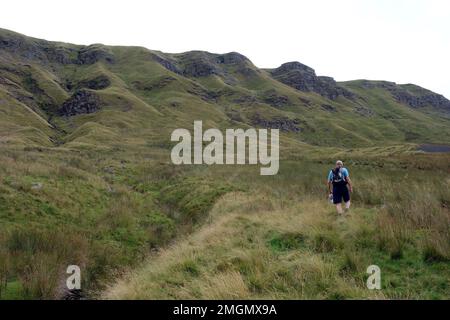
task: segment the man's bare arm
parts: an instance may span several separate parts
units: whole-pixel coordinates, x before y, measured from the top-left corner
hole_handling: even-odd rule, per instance
[[[332,185],[331,181],[327,180],[327,185],[328,189],[327,196],[328,198],[328,196],[331,192],[331,185]]]
[[[353,192],[353,189],[351,180],[349,176],[346,178],[349,188],[349,191],[352,192]]]

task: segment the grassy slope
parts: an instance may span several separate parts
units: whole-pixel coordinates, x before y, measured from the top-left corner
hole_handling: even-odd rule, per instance
[[[107,47],[101,45],[97,47],[114,56],[115,63],[109,63],[102,60],[93,64],[82,65],[58,63],[24,57],[17,53],[7,52],[1,55],[1,75],[11,82],[11,86],[2,85],[3,99],[10,99],[5,91],[13,92],[12,86],[19,86],[22,95],[34,96],[35,105],[32,109],[46,120],[58,106],[72,94],[80,83],[102,76],[110,80],[111,84],[108,88],[96,91],[105,105],[104,110],[94,115],[76,117],[69,120],[52,116],[52,121],[70,134],[89,122],[90,126],[72,140],[82,139],[83,145],[89,137],[93,125],[107,136],[112,132],[135,136],[148,135],[154,138],[166,139],[173,127],[192,126],[193,120],[204,119],[210,126],[231,127],[232,121],[238,121],[235,125],[252,125],[252,119],[257,115],[267,120],[282,119],[298,119],[302,134],[289,134],[296,140],[323,146],[333,145],[351,147],[357,147],[404,142],[424,142],[447,143],[445,138],[450,132],[447,118],[413,109],[396,102],[386,89],[367,89],[357,81],[342,84],[360,96],[352,101],[341,97],[333,102],[313,93],[300,92],[275,80],[264,70],[259,70],[248,60],[219,65],[213,61],[217,55],[195,52],[178,55],[169,55],[137,47]],[[210,64],[219,70],[217,75],[197,77],[183,76],[168,70],[156,61],[155,55],[175,61],[180,69],[193,62]],[[270,90],[275,96],[288,98],[288,102],[282,106],[274,107],[264,100]],[[81,47],[45,42],[46,46],[75,50]],[[42,46],[41,40],[22,38],[32,48]],[[354,111],[360,104],[373,112],[368,116]],[[12,123],[21,122],[19,115],[11,115],[5,122]],[[323,109],[322,105],[332,105],[338,112],[331,112]],[[41,109],[51,103],[50,113]],[[64,87],[67,82],[74,86],[70,91]],[[6,70],[20,70],[20,75]],[[44,130],[43,134],[56,135]],[[164,84],[163,79],[171,79]],[[10,37],[21,37],[14,34]],[[32,50],[26,47],[21,50]]]

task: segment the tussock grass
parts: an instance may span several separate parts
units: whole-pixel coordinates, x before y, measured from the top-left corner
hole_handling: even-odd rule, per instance
[[[406,175],[397,169],[384,170],[371,168],[374,172],[370,173],[353,168],[353,179],[359,194],[355,194],[354,207],[348,217],[337,217],[332,207],[322,198],[323,190],[315,189],[316,174],[323,170],[320,165],[303,163],[304,170],[297,170],[298,163],[285,163],[279,176],[270,178],[263,184],[258,177],[250,182],[245,177],[246,173],[241,171],[237,177],[222,178],[232,183],[246,181],[242,186],[245,191],[226,193],[211,209],[208,221],[190,235],[183,237],[161,252],[152,256],[139,268],[129,272],[123,279],[105,291],[101,297],[111,299],[219,299],[224,298],[273,299],[336,299],[367,298],[371,299],[402,298],[445,298],[448,288],[447,281],[449,277],[446,267],[448,218],[448,209],[442,206],[442,199],[448,196],[441,189],[441,176],[428,172],[414,172],[417,181],[408,184],[410,172]],[[370,291],[365,286],[367,266],[378,264],[382,271],[383,291]],[[221,170],[213,174],[222,180]],[[435,270],[442,270],[438,277]]]
[[[12,147],[2,154],[0,208],[3,221],[1,243],[0,266],[4,297],[15,295],[32,298],[60,298],[64,267],[76,260],[84,268],[84,286],[91,297],[135,299],[152,298],[250,298],[304,299],[393,298],[443,298],[448,290],[449,224],[448,161],[436,161],[433,167],[425,166],[429,158],[388,158],[374,162],[357,156],[348,162],[355,188],[352,211],[346,218],[337,217],[334,209],[325,199],[324,177],[331,166],[327,161],[310,159],[283,161],[278,175],[271,177],[258,176],[258,167],[210,167],[196,166],[181,168],[168,164],[154,152],[151,156],[111,151],[112,156],[83,151],[31,149],[26,154]],[[380,293],[365,289],[366,267],[376,263],[382,270],[383,289]],[[34,268],[22,268],[33,258]],[[118,283],[110,284],[117,276],[121,279]],[[46,242],[53,243],[54,247],[45,247]],[[34,188],[35,183],[41,183],[41,188]],[[69,250],[73,245],[78,249],[73,252]],[[54,161],[48,162],[49,152]],[[63,225],[71,227],[58,231]]]

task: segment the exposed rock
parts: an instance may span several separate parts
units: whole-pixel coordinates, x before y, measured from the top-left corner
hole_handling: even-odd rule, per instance
[[[9,73],[11,72],[9,71],[0,64],[0,85],[10,86],[18,88],[20,88],[20,86],[14,81],[5,76]],[[1,71],[5,70],[6,72],[4,73]]]
[[[255,96],[251,95],[242,94],[232,100],[232,102],[237,104],[244,105],[252,105],[256,103],[257,103],[257,99]]]
[[[46,93],[39,87],[39,86],[37,82],[33,77],[31,73],[32,72],[24,72],[23,74],[22,83],[25,89],[31,93],[32,93],[36,95],[42,95]]]
[[[30,107],[33,111],[39,112],[39,110],[42,110],[49,114],[54,114],[58,107],[58,103],[51,97],[40,87],[38,82],[33,76],[33,72],[27,69],[27,65],[23,69],[17,70],[13,73],[20,77],[21,83],[21,87],[14,86],[10,86],[8,91],[10,95],[19,101]]]
[[[289,62],[282,65],[276,69],[271,72],[273,77],[281,82],[301,91],[314,91],[310,89],[317,80],[317,77],[314,70],[311,68],[298,62]]]
[[[192,61],[192,62],[188,64],[185,68],[183,72],[185,76],[186,75],[196,77],[200,77],[207,76],[215,74],[219,74],[215,66],[211,64],[207,63],[203,61]]]
[[[441,111],[448,113],[450,112],[450,101],[441,95],[415,85],[399,85],[394,82],[382,81],[372,81],[364,80],[362,83],[363,87],[368,89],[379,88],[389,91],[394,98],[399,102],[407,105],[413,108],[420,108],[430,106]]]
[[[187,52],[189,53],[182,54],[180,58],[184,66],[182,71],[183,75],[194,77],[202,77],[211,75],[216,74],[221,74],[220,70],[217,66],[214,58],[211,54],[203,52]]]
[[[265,91],[262,96],[262,101],[276,108],[280,108],[285,106],[289,104],[290,102],[289,98],[286,96],[278,94],[275,89],[271,89],[266,91]]]
[[[93,45],[81,48],[78,54],[77,64],[93,64],[99,61],[105,61],[109,63],[114,63],[114,56],[107,48],[100,45]]]
[[[299,119],[290,119],[286,117],[278,117],[271,119],[266,119],[262,118],[259,114],[256,114],[251,121],[253,125],[265,128],[278,129],[282,131],[289,132],[300,132],[301,128],[299,127],[300,121]]]
[[[32,94],[19,87],[15,85],[10,85],[9,81],[7,84],[9,86],[7,91],[10,96],[20,102],[28,106],[33,110],[37,110],[39,106],[37,102]],[[1,82],[0,80],[0,84],[2,84]]]
[[[337,111],[336,107],[335,107],[331,105],[326,104],[322,104],[321,107],[323,109],[326,111],[331,112],[337,112]]]
[[[216,56],[216,63],[218,64],[231,65],[235,67],[234,71],[246,77],[252,77],[258,74],[260,70],[254,70],[253,65],[248,58],[243,55],[236,52],[231,52],[226,54]],[[224,79],[232,84],[235,80],[224,72],[218,72],[223,73],[227,79]]]
[[[233,72],[239,73],[247,77],[251,77],[257,73],[257,71],[253,69],[250,61],[243,55],[233,52],[221,55],[213,54],[205,52],[199,52],[195,51],[185,53],[179,56],[181,62],[183,75],[194,77],[203,77],[213,75],[221,76],[226,83],[231,84],[235,83],[236,79],[226,71],[226,66],[233,65]]]
[[[81,89],[74,93],[71,98],[64,102],[62,106],[59,111],[60,115],[65,116],[73,116],[81,114],[86,114],[93,113],[97,111],[101,108],[101,103],[99,98],[96,94],[92,92],[87,90]]]
[[[323,96],[325,96],[332,100],[336,99],[339,95],[343,96],[346,98],[351,99],[355,98],[355,95],[351,92],[342,87],[338,86],[335,80],[331,77],[319,76],[318,79],[319,80],[317,84],[317,92]]]
[[[300,91],[309,92],[314,92],[332,100],[336,99],[340,95],[350,99],[354,97],[354,94],[344,88],[338,86],[334,79],[329,77],[318,77],[313,69],[298,62],[288,62],[276,69],[271,71],[272,76],[277,80]]]
[[[374,115],[374,112],[372,110],[367,107],[359,105],[358,104],[355,108],[355,112],[360,115],[364,117],[370,117]]]
[[[108,77],[104,75],[100,75],[92,79],[89,79],[81,81],[78,85],[79,88],[86,88],[94,90],[99,90],[104,89],[110,86],[111,85],[111,81]]]
[[[233,74],[238,73],[245,77],[250,78],[258,74],[260,71],[256,69],[246,57],[240,54],[233,52],[220,55],[206,52],[192,51],[175,56],[178,62],[177,66],[181,69],[181,74],[190,77],[205,77],[213,75],[219,76],[227,84],[232,86],[239,82],[234,76]]]
[[[28,60],[36,60],[44,64],[53,63],[59,63],[64,65],[71,64],[92,64],[99,61],[105,61],[109,63],[114,63],[114,56],[107,47],[100,45],[92,45],[85,47],[73,46],[69,47],[58,43],[41,40],[25,37],[19,34],[7,31],[5,31],[0,33],[0,50],[4,50]]]
[[[35,41],[32,41],[25,37],[21,35],[11,32],[0,32],[0,49],[30,60],[37,60],[44,61],[46,60],[46,56],[39,46]]]
[[[48,43],[42,43],[41,46],[47,57],[47,59],[51,62],[59,63],[64,65],[73,64],[77,64],[78,60],[78,52],[76,49],[59,46],[55,46]]]
[[[217,63],[224,64],[240,64],[244,63],[249,62],[249,59],[243,55],[236,52],[231,52],[226,54],[220,55],[217,58]]]
[[[408,105],[413,108],[419,108],[429,106],[448,112],[450,112],[450,101],[445,98],[444,96],[430,92],[423,95],[416,96],[403,89],[396,89],[391,91],[392,94],[396,100],[400,102]]]
[[[304,104],[307,106],[311,106],[312,102],[309,100],[301,97],[297,98]]]
[[[152,56],[154,60],[168,70],[178,74],[180,74],[183,72],[176,66],[176,62],[174,60],[170,60],[166,58],[164,58],[158,55],[154,54]]]

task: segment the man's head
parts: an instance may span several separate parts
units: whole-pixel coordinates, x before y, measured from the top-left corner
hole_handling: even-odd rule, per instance
[[[336,168],[342,168],[343,166],[343,162],[341,160],[337,160],[339,161],[336,161]]]

